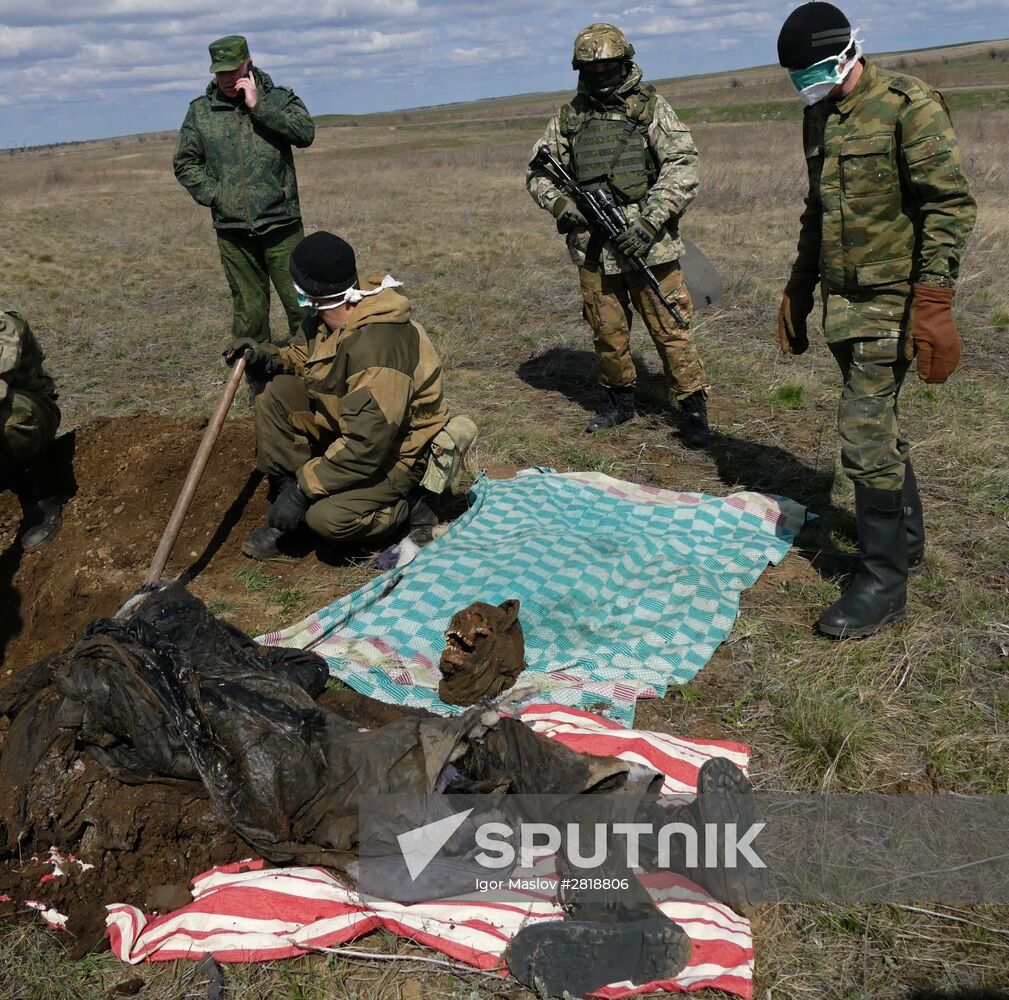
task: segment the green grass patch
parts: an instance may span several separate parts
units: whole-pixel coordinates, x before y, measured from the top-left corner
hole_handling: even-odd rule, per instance
[[[262,592],[273,586],[276,581],[274,577],[254,566],[242,566],[233,573],[233,578],[243,585],[247,591],[254,593]]]
[[[295,587],[285,587],[279,593],[279,602],[282,614],[288,615],[300,606],[304,605],[308,598],[308,594],[304,591]]]
[[[947,91],[944,95],[951,112],[955,114],[971,111],[1005,109],[1009,108],[1009,88],[993,88],[986,89],[959,91]]]
[[[780,409],[788,411],[796,411],[806,407],[808,395],[806,387],[800,384],[788,383],[778,387],[772,394],[771,399],[773,405]]]
[[[865,759],[871,745],[872,721],[851,696],[841,696],[831,691],[811,688],[800,692],[791,691],[785,696],[779,694],[777,720],[786,741],[792,751],[796,768],[818,784],[825,783],[832,774],[843,787],[858,787],[864,771]]]

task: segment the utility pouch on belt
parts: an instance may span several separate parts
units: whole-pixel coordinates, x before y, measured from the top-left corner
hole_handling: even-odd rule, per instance
[[[431,493],[439,494],[453,488],[461,470],[464,456],[477,438],[477,427],[470,418],[463,416],[451,417],[441,432],[432,441],[426,470],[420,485]]]

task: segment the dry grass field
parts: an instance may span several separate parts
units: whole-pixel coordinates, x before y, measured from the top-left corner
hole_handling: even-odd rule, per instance
[[[609,435],[584,435],[586,416],[600,400],[588,332],[580,319],[576,275],[548,216],[535,207],[523,187],[524,165],[554,98],[527,98],[380,116],[322,128],[312,148],[297,155],[305,227],[341,232],[354,243],[363,269],[388,270],[403,281],[444,359],[451,402],[480,425],[476,465],[592,469],[652,484],[721,494],[743,486],[790,495],[818,514],[784,562],[746,595],[732,636],[694,682],[638,709],[641,727],[743,740],[754,746],[753,777],[760,789],[1009,794],[1009,385],[1006,380],[1009,289],[1004,250],[1009,240],[1009,45],[985,45],[886,58],[952,90],[955,121],[980,211],[956,300],[965,347],[962,369],[946,386],[928,387],[909,376],[902,407],[926,508],[929,565],[912,583],[908,622],[859,643],[831,644],[810,633],[817,610],[839,592],[840,581],[817,570],[819,550],[853,549],[852,491],[838,468],[835,420],[838,372],[820,339],[799,359],[780,356],[771,330],[790,263],[805,180],[797,122],[762,119],[764,103],[786,95],[780,78],[766,70],[666,83],[661,87],[683,108],[737,107],[722,123],[692,116],[702,159],[702,192],[682,228],[722,268],[727,292],[698,319],[696,336],[715,388],[709,407],[717,433],[708,452],[687,451],[670,431],[655,354],[645,333],[636,331],[643,416]],[[4,230],[0,296],[22,307],[51,357],[69,427],[140,410],[175,416],[209,413],[223,380],[219,351],[230,327],[228,297],[206,211],[193,205],[170,173],[173,140],[162,136],[125,139],[65,152],[0,154]],[[756,996],[764,1000],[925,997],[930,990],[990,989],[1009,996],[1009,908],[780,906],[756,917]],[[520,996],[520,988],[473,976],[436,975],[412,962],[363,962],[330,957],[227,972],[230,996],[255,998]],[[20,926],[0,934],[0,995],[6,998],[104,997],[117,985],[139,977],[146,997],[206,997],[206,979],[190,965],[125,970],[106,955],[68,962],[43,932]],[[286,604],[246,572],[243,601],[198,577],[192,589],[248,629],[294,621],[360,576],[360,569],[314,568]],[[409,956],[408,946],[375,938],[362,947]],[[236,489],[249,470],[235,468]]]

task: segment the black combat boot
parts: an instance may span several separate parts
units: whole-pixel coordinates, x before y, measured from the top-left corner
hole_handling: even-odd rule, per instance
[[[915,475],[909,458],[905,463],[905,469],[902,495],[903,499],[907,540],[908,569],[910,573],[920,572],[924,567],[925,533],[922,506]]]
[[[49,542],[61,526],[63,505],[75,491],[72,468],[72,446],[68,453],[65,437],[48,446],[14,474],[11,478],[23,512],[20,536],[22,550],[27,553],[39,550]]]
[[[567,913],[563,920],[532,923],[522,927],[512,940],[505,957],[510,971],[518,980],[537,993],[556,997],[579,996],[612,983],[631,982],[638,985],[672,979],[687,965],[693,949],[688,934],[661,911],[629,867],[617,858],[613,842],[603,864],[585,871],[559,863],[559,902]],[[587,888],[594,881],[614,888]]]
[[[61,526],[63,500],[55,495],[35,500],[21,499],[23,518],[21,528],[21,545],[24,552],[33,552],[39,550],[49,542]]]
[[[266,524],[254,529],[243,542],[241,550],[245,556],[262,561],[281,560],[287,559],[277,545],[286,532]],[[295,481],[295,477],[289,474],[270,474],[268,478],[267,499],[272,504],[288,484]]]
[[[409,525],[408,538],[419,546],[423,546],[433,541],[433,532],[440,522],[434,507],[434,495],[422,487],[417,487],[409,496]]]
[[[594,433],[598,431],[611,428],[624,423],[634,418],[635,414],[634,395],[634,386],[620,388],[606,388],[607,400],[607,407],[586,425],[586,433]]]
[[[906,616],[906,593],[908,570],[908,541],[903,493],[855,485],[856,514],[860,560],[854,579],[848,591],[821,614],[816,627],[822,634],[837,638],[859,638],[871,635],[888,623],[903,620]]]
[[[707,415],[706,400],[703,390],[699,390],[679,401],[680,419],[679,423],[681,434],[685,443],[691,447],[706,447],[710,442],[710,432]]]
[[[241,550],[244,556],[262,561],[281,560],[286,558],[279,548],[278,543],[285,533],[280,529],[266,525],[262,525],[251,532],[242,543]]]

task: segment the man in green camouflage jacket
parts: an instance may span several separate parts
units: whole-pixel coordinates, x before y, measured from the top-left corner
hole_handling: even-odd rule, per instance
[[[419,544],[430,539],[430,529],[437,521],[430,506],[434,495],[450,488],[462,454],[475,438],[476,428],[466,417],[450,418],[442,390],[442,364],[424,329],[412,317],[411,303],[391,276],[374,275],[359,282],[355,255],[348,243],[332,233],[315,232],[298,243],[289,265],[294,282],[315,308],[294,339],[283,348],[247,340],[235,342],[224,354],[230,365],[244,350],[253,352],[246,365],[269,383],[256,402],[257,464],[270,480],[272,504],[267,524],[254,530],[243,544],[243,553],[255,559],[281,558],[280,539],[304,522],[318,536],[343,544],[374,544],[409,520],[413,539]]]
[[[47,468],[48,453],[54,441],[61,417],[54,383],[43,367],[44,355],[27,322],[14,307],[0,300],[0,490],[12,489],[20,500],[24,515],[20,533],[22,549],[33,552],[45,545],[60,526],[63,497],[54,492],[52,469]]]
[[[809,181],[796,258],[779,310],[778,339],[783,353],[802,354],[808,347],[806,324],[817,284],[823,297],[823,332],[844,378],[838,420],[844,469],[855,485],[860,563],[851,588],[819,616],[818,631],[836,638],[864,636],[906,616],[906,575],[924,561],[924,526],[920,499],[906,441],[899,430],[897,400],[904,376],[916,356],[918,375],[928,383],[943,383],[957,367],[961,346],[952,315],[960,258],[977,214],[963,171],[960,152],[943,97],[919,79],[886,71],[861,58],[861,46],[844,14],[830,3],[814,2],[796,8],[785,22],[778,40],[779,58],[806,104],[803,138]]]
[[[233,307],[232,337],[268,342],[271,279],[287,314],[289,329],[283,340],[296,332],[307,311],[298,301],[288,270],[288,258],[303,234],[292,147],[306,148],[314,141],[314,122],[300,99],[288,88],[275,86],[268,75],[252,65],[246,41],[242,36],[228,36],[210,43],[211,70],[215,75],[203,95],[192,101],[182,126],[174,159],[175,176],[199,205],[210,206],[220,255],[231,291]]]
[[[598,22],[582,30],[576,38],[572,66],[580,72],[577,96],[554,115],[533,151],[545,145],[585,189],[608,189],[625,213],[630,223],[613,245],[604,246],[599,268],[585,266],[590,233],[578,209],[543,172],[530,168],[526,185],[535,202],[553,215],[579,271],[584,317],[592,329],[602,384],[607,394],[607,407],[586,426],[589,433],[615,426],[633,418],[636,372],[630,350],[631,304],[641,316],[658,350],[671,398],[679,404],[682,435],[688,444],[701,447],[709,442],[706,401],[709,384],[688,328],[693,309],[678,260],[685,250],[679,235],[679,219],[698,191],[697,150],[690,134],[666,100],[642,81],[641,71],[633,61],[634,48],[616,27]],[[654,269],[666,298],[675,303],[688,326],[681,329],[627,258],[640,257]]]

